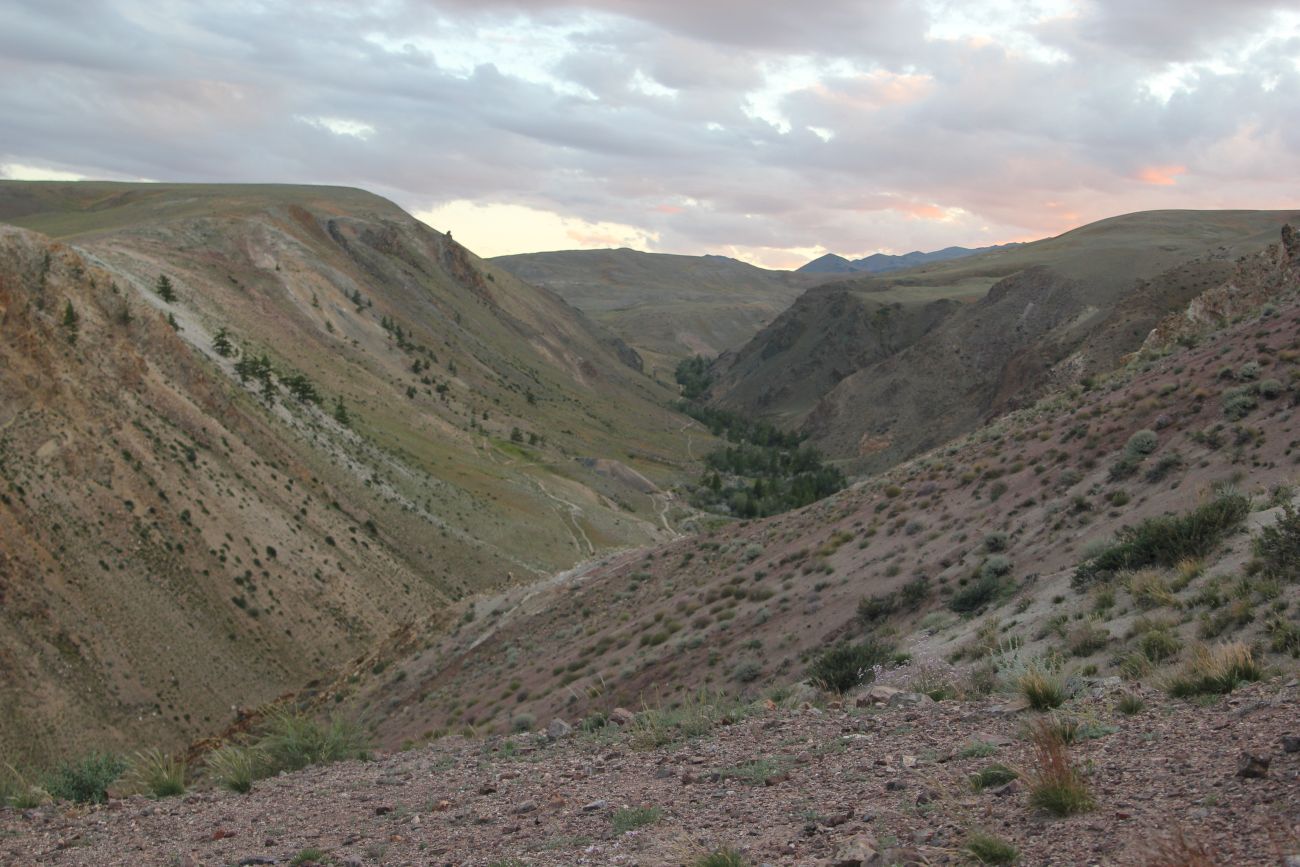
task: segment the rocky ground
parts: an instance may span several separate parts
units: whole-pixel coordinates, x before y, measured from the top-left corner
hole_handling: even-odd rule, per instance
[[[785,709],[768,703],[701,736],[651,749],[639,748],[634,724],[584,734],[553,725],[556,739],[538,733],[483,740],[451,738],[368,762],[347,762],[262,781],[246,796],[202,787],[187,796],[156,801],[136,796],[85,809],[56,804],[26,811],[0,810],[0,863],[76,865],[238,865],[303,863],[303,853],[334,865],[684,865],[717,846],[735,847],[755,865],[969,864],[964,847],[972,832],[983,831],[1015,844],[1022,864],[1300,864],[1300,681],[1282,674],[1211,703],[1172,700],[1150,687],[1130,689],[1146,701],[1142,712],[1126,716],[1115,706],[1125,690],[1114,679],[1086,682],[1056,715],[1078,721],[1085,736],[1069,748],[1098,802],[1094,811],[1057,819],[1032,808],[1024,782],[975,792],[970,776],[996,762],[1031,775],[1035,758],[1024,733],[1037,716],[1008,697],[932,702],[917,694],[885,695]],[[1243,753],[1255,757],[1248,775],[1242,775]],[[1198,846],[1210,860],[1190,860]]]

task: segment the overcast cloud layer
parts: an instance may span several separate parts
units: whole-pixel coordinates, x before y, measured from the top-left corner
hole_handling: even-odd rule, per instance
[[[570,247],[630,245],[657,251],[730,253],[775,266],[795,265],[827,250],[849,255],[1030,239],[1113,214],[1149,208],[1295,208],[1300,187],[1300,17],[1293,2],[1253,0],[984,0],[828,0],[780,4],[754,0],[386,0],[382,2],[169,2],[161,0],[0,0],[0,174],[355,184],[386,195],[485,254]]]

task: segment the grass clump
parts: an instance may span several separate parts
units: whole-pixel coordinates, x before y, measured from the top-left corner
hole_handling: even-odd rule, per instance
[[[49,802],[51,798],[50,794],[41,786],[33,782],[24,774],[11,764],[0,762],[0,807],[11,806],[20,809],[27,809],[36,807]]]
[[[1138,696],[1132,693],[1126,692],[1120,698],[1117,703],[1116,707],[1119,712],[1128,716],[1133,716],[1142,712],[1145,708],[1145,702]]]
[[[637,715],[629,727],[631,745],[638,748],[650,749],[705,735],[717,726],[736,721],[744,717],[748,711],[745,705],[723,693],[711,694],[705,690],[687,697],[676,705],[657,708],[647,708]]]
[[[614,830],[617,834],[622,835],[628,831],[647,826],[658,822],[662,815],[662,808],[642,806],[619,809],[612,814],[611,819]]]
[[[966,758],[987,757],[996,754],[998,748],[993,744],[976,740],[963,747],[958,753],[958,758]]]
[[[841,694],[873,679],[875,666],[882,666],[893,657],[893,649],[886,644],[872,640],[868,640],[855,644],[841,643],[825,650],[812,661],[807,672],[809,680],[815,685],[824,690]]]
[[[1232,642],[1210,647],[1201,644],[1193,648],[1192,657],[1179,672],[1170,679],[1167,689],[1171,696],[1178,698],[1226,694],[1246,683],[1260,681],[1264,676],[1264,668],[1254,660],[1250,646],[1240,642]]]
[[[119,756],[107,753],[94,752],[78,760],[60,765],[44,779],[44,788],[53,798],[80,803],[103,803],[107,801],[107,788],[120,777],[127,767],[127,763]]]
[[[359,725],[336,717],[324,725],[305,714],[284,711],[273,715],[257,745],[260,752],[265,758],[268,773],[301,769],[312,765],[329,763],[351,759],[367,760],[370,756],[371,745],[368,737]]]
[[[289,863],[292,867],[304,867],[304,865],[318,865],[332,863],[332,859],[330,859],[328,853],[318,848],[307,848],[302,850],[291,859]]]
[[[977,792],[985,789],[1004,785],[1018,778],[1018,773],[1002,763],[995,763],[981,770],[971,777],[972,788]]]
[[[1037,711],[1051,710],[1061,706],[1066,698],[1064,685],[1059,675],[1054,672],[1039,666],[1031,666],[1020,675],[1016,682],[1019,691],[1033,709]]]
[[[1014,864],[1019,857],[1018,849],[1010,843],[998,837],[977,831],[969,836],[964,847],[965,851],[980,864],[995,865],[1007,865]]]
[[[228,745],[215,750],[206,757],[206,765],[213,779],[222,786],[235,792],[243,794],[250,791],[254,782],[261,776],[260,771],[265,764],[264,757],[254,748],[235,745]]]
[[[1120,530],[1115,541],[1078,566],[1072,579],[1073,586],[1080,589],[1125,570],[1135,570],[1153,566],[1174,567],[1184,559],[1205,557],[1214,551],[1228,534],[1240,526],[1250,512],[1250,500],[1245,496],[1229,493],[1219,496],[1184,515],[1149,518],[1134,527],[1125,527]]]
[[[130,763],[130,778],[135,786],[156,798],[176,796],[185,793],[186,764],[183,759],[167,755],[157,748],[136,753]]]
[[[701,856],[692,863],[692,867],[750,867],[751,862],[737,850],[727,847],[723,847]]]
[[[1095,801],[1088,788],[1085,780],[1072,763],[1067,746],[1057,729],[1047,720],[1040,720],[1030,729],[1036,765],[1029,779],[1030,803],[1035,807],[1058,816],[1067,816],[1089,811],[1095,807]]]

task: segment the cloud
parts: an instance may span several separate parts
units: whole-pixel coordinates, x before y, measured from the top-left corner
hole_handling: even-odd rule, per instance
[[[381,2],[143,4],[137,0],[0,0],[7,5],[0,35],[0,75],[23,86],[0,89],[0,163],[96,177],[324,183],[364,186],[452,226],[461,240],[483,253],[601,243],[673,252],[727,252],[771,264],[831,250],[847,255],[989,243],[1051,234],[1111,214],[1151,207],[1284,207],[1300,177],[1300,18],[1281,2],[1066,0],[837,0],[799,5],[727,0],[388,0]]]

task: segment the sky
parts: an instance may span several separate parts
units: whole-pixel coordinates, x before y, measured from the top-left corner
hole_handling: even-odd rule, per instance
[[[194,0],[0,0],[0,177],[342,184],[376,191],[485,256],[542,250],[625,246],[656,252],[725,254],[770,267],[794,267],[828,251],[848,256],[1032,240],[1115,214],[1154,208],[1295,208],[1300,190],[1300,6],[1292,0],[834,0],[797,3],[753,0]]]

